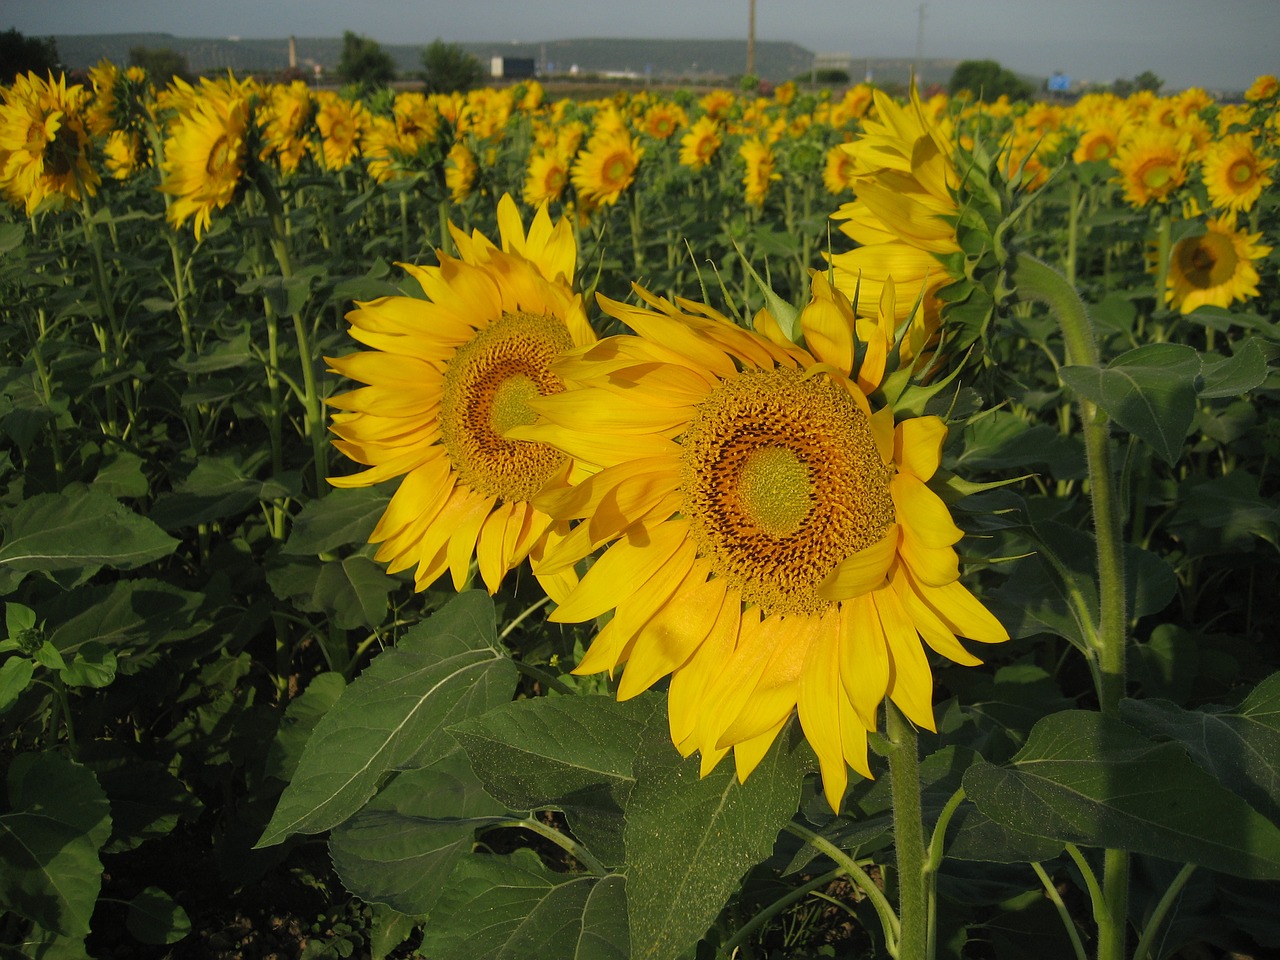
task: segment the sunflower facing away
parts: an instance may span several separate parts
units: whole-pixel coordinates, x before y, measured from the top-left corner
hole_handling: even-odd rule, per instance
[[[1233,214],[1207,221],[1205,234],[1181,239],[1174,247],[1171,255],[1167,281],[1166,302],[1186,314],[1204,304],[1226,308],[1234,301],[1257,296],[1260,276],[1254,262],[1268,255],[1272,248],[1261,243],[1261,233],[1249,234],[1235,229]]]
[[[205,88],[189,109],[174,121],[164,147],[162,191],[176,197],[167,210],[167,220],[176,227],[193,218],[195,235],[198,239],[209,227],[213,210],[223,208],[232,202],[245,173],[251,110],[248,91],[240,86],[206,83]]]
[[[473,555],[487,589],[496,591],[505,573],[539,551],[552,526],[551,518],[528,502],[553,477],[568,479],[574,465],[567,456],[540,443],[505,439],[507,428],[532,421],[531,398],[561,391],[564,385],[550,365],[564,350],[595,342],[580,296],[569,288],[577,259],[571,227],[564,219],[553,225],[544,207],[533,217],[527,236],[514,201],[505,195],[498,205],[501,250],[482,235],[451,230],[461,257],[440,254],[439,267],[404,267],[421,285],[427,299],[399,296],[361,303],[347,315],[353,337],[371,349],[328,361],[331,371],[368,385],[332,398],[334,445],[349,458],[370,468],[353,476],[329,478],[338,487],[370,486],[399,476],[403,479],[369,540],[380,545],[375,557],[394,572],[416,566],[415,587],[424,590],[448,569],[457,588],[466,583]],[[562,595],[566,578],[540,578],[552,597]]]
[[[669,674],[669,732],[682,755],[700,751],[704,775],[732,748],[740,780],[750,775],[794,710],[819,759],[826,797],[838,809],[847,784],[847,764],[868,778],[867,735],[886,694],[918,725],[933,730],[932,679],[923,644],[961,664],[979,663],[956,639],[1002,642],[1008,633],[960,582],[955,544],[962,536],[941,499],[926,485],[939,466],[946,426],[933,416],[896,423],[891,409],[873,410],[854,373],[853,313],[846,297],[818,283],[800,321],[812,354],[784,339],[749,332],[699,303],[661,300],[636,287],[653,310],[599,298],[604,310],[636,331],[573,352],[556,368],[573,388],[532,402],[543,419],[507,434],[546,443],[599,469],[577,486],[550,487],[534,501],[556,518],[580,521],[545,558],[547,572],[570,566],[605,543],[611,543],[550,619],[580,623],[613,611],[575,672],[611,670],[624,663],[617,696],[629,699]]]

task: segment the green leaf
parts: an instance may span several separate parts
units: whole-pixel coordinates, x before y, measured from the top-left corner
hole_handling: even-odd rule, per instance
[[[5,711],[29,685],[35,669],[33,661],[20,656],[10,656],[0,666],[0,712]]]
[[[295,833],[320,833],[348,819],[374,794],[384,777],[393,770],[425,766],[457,748],[446,727],[466,717],[481,713],[511,698],[517,670],[497,641],[493,603],[485,593],[472,591],[461,594],[407,634],[396,646],[383,652],[343,693],[318,724],[307,743],[297,769],[258,845],[270,846]]]
[[[291,533],[281,552],[292,555],[318,554],[333,551],[341,547],[365,543],[390,501],[390,495],[377,488],[334,489],[325,497],[311,500],[294,520]]]
[[[424,930],[421,954],[436,960],[528,960],[629,960],[624,878],[616,874],[604,877],[554,874],[547,870],[532,851],[523,849],[510,856],[466,855],[445,883],[444,890]]]
[[[191,932],[191,923],[186,911],[161,889],[153,886],[146,888],[130,901],[126,924],[129,934],[144,944],[164,945],[177,943]]]
[[[276,596],[305,611],[328,614],[335,625],[344,630],[374,627],[386,620],[389,594],[399,585],[395,579],[387,575],[383,566],[367,557],[355,555],[332,561],[321,562],[311,559],[275,567],[268,572],[267,580]]]
[[[1124,700],[1121,705],[1121,717],[1148,736],[1168,738],[1182,745],[1195,763],[1273,822],[1280,825],[1280,672],[1261,682],[1236,709],[1212,708],[1185,710],[1166,700]]]
[[[1203,361],[1203,371],[1199,397],[1203,399],[1238,397],[1260,386],[1267,379],[1268,367],[1257,337],[1252,337],[1235,346],[1232,357],[1204,356]]]
[[[72,662],[59,672],[64,683],[70,687],[86,687],[99,689],[110,685],[115,680],[117,665],[116,654],[99,641],[91,641],[84,644],[76,654]]]
[[[1275,503],[1260,495],[1260,479],[1241,466],[1225,475],[1189,485],[1182,491],[1176,508],[1168,523],[1170,530],[1184,540],[1195,555],[1227,553],[1251,549],[1255,536],[1274,545],[1280,543],[1280,512]]]
[[[49,640],[66,656],[75,655],[90,644],[99,643],[110,648],[121,658],[120,670],[130,672],[129,658],[200,634],[209,629],[209,623],[201,614],[203,595],[182,590],[162,581],[148,579],[118,580],[111,584],[82,587],[68,596],[56,613],[65,619],[49,626]]]
[[[639,958],[676,958],[694,946],[714,921],[744,874],[771,854],[778,835],[797,809],[806,764],[795,724],[788,725],[744,784],[739,783],[730,762],[722,763],[704,778],[700,778],[698,758],[681,758],[670,741],[665,712],[658,713],[650,723],[635,766],[636,783],[628,807],[625,833],[628,913],[632,956]]]
[[[1280,878],[1280,829],[1190,761],[1177,743],[1153,744],[1126,723],[1088,711],[1068,711],[1048,716],[1035,725],[1025,746],[1005,768],[981,762],[967,770],[962,785],[981,812],[996,822],[1025,833],[1078,844],[1127,850],[1181,862],[1195,863],[1225,873],[1258,879]]]
[[[370,937],[370,948],[372,960],[383,960],[412,935],[417,928],[422,925],[424,918],[405,915],[380,904],[373,904]]]
[[[1151,343],[1117,356],[1107,367],[1064,366],[1059,369],[1061,380],[1081,397],[1093,402],[1109,415],[1117,424],[1150,444],[1159,456],[1171,465],[1179,458],[1185,438],[1195,418],[1197,385],[1201,364],[1197,353],[1188,346],[1170,343]]]
[[[111,832],[110,804],[91,771],[56,752],[19,754],[10,765],[8,775],[8,810],[0,815],[0,907],[25,917],[47,930],[71,937],[86,936],[101,885],[102,865],[97,854]]]
[[[658,697],[641,696],[621,704],[607,696],[575,696],[515,701],[451,727],[450,731],[470,757],[472,767],[489,792],[513,810],[560,809],[567,815],[574,833],[606,864],[618,864],[623,860],[622,817],[634,783],[632,769],[645,727],[660,702]]]
[[[444,888],[439,879],[448,876],[460,858],[473,847],[476,828],[506,818],[506,808],[487,794],[472,772],[463,753],[456,752],[429,767],[401,773],[351,818],[333,830],[329,846],[334,865],[347,889],[366,901],[385,904],[402,913],[418,916],[432,911]]]
[[[315,676],[300,695],[290,701],[281,720],[264,765],[264,775],[287,783],[292,779],[307,742],[317,723],[336,703],[346,685],[343,674],[335,672],[327,672]]]
[[[173,492],[159,496],[149,515],[165,529],[176,530],[241,514],[263,502],[290,496],[289,487],[275,479],[263,481],[252,476],[252,467],[246,467],[238,457],[225,456],[203,458],[182,482],[176,485]]]
[[[179,543],[149,520],[129,511],[117,500],[98,490],[69,488],[63,492],[37,495],[6,511],[0,519],[5,529],[5,539],[0,551],[0,591],[12,591],[29,572],[74,573],[73,582],[82,582],[104,566],[129,570],[173,553]]]

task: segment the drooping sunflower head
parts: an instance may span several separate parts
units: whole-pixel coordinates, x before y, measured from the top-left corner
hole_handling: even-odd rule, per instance
[[[1261,243],[1261,234],[1250,234],[1235,228],[1234,214],[1207,221],[1204,234],[1185,237],[1174,245],[1170,260],[1165,298],[1168,303],[1185,314],[1203,305],[1227,308],[1234,301],[1242,301],[1257,295],[1260,276],[1255,263],[1269,254],[1272,248]]]
[[[474,154],[465,142],[457,141],[449,149],[445,162],[445,180],[453,202],[460,202],[470,195],[475,183],[479,168]]]
[[[461,256],[442,255],[436,267],[404,267],[421,285],[426,298],[390,297],[358,305],[348,316],[353,337],[371,349],[328,361],[332,371],[366,385],[332,398],[334,445],[349,458],[370,468],[356,475],[330,478],[335,487],[366,486],[400,477],[402,481],[371,537],[391,572],[416,567],[415,586],[424,590],[447,569],[460,590],[474,557],[484,584],[493,593],[506,573],[540,551],[552,527],[552,519],[528,503],[544,484],[573,475],[572,459],[543,444],[508,437],[511,429],[533,422],[532,399],[565,389],[551,365],[568,349],[595,341],[580,298],[570,287],[576,256],[572,231],[564,220],[553,225],[544,207],[534,216],[527,234],[513,200],[506,195],[499,203],[500,247],[481,234],[453,231]],[[542,580],[555,596],[571,576]]]
[[[892,410],[874,407],[852,376],[853,333],[835,334],[829,313],[804,325],[816,354],[789,341],[744,330],[702,304],[659,299],[638,288],[644,307],[599,298],[603,309],[636,332],[575,352],[560,365],[572,389],[532,401],[542,419],[514,433],[572,452],[595,468],[579,485],[545,492],[537,501],[558,518],[579,522],[545,559],[549,570],[571,565],[603,544],[609,547],[551,617],[574,623],[614,611],[575,671],[587,673],[624,666],[618,696],[630,698],[670,673],[669,714],[673,741],[684,755],[700,751],[704,774],[732,748],[741,779],[749,774],[794,712],[819,757],[828,800],[838,809],[850,766],[870,777],[865,739],[887,694],[918,724],[932,728],[932,684],[924,644],[961,663],[976,663],[955,636],[993,642],[1008,638],[1001,626],[961,584],[954,545],[961,535],[941,500],[926,485],[938,468],[945,425],[932,416],[895,423]]]

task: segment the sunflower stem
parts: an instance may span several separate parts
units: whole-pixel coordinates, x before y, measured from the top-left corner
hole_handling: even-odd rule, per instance
[[[930,912],[926,850],[923,824],[917,737],[914,727],[891,700],[886,700],[886,736],[890,743],[888,755],[893,806],[894,838],[898,870],[900,935],[898,956],[904,960],[931,960],[928,954],[928,929]]]
[[[1111,464],[1111,451],[1107,415],[1092,403],[1079,397],[1077,401],[1083,426],[1097,548],[1100,613],[1092,655],[1096,660],[1099,707],[1104,716],[1117,717],[1126,686],[1126,650],[1127,618],[1125,594],[1125,570],[1119,497]],[[1077,291],[1057,271],[1026,255],[1017,255],[1012,276],[1020,296],[1048,304],[1056,317],[1063,334],[1067,363],[1100,367],[1100,356],[1087,312]],[[1125,954],[1129,859],[1124,850],[1105,850],[1101,896],[1093,902],[1099,930],[1098,960],[1122,960]]]

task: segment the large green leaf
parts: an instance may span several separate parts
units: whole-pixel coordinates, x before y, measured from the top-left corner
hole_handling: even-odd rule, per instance
[[[554,807],[565,812],[576,835],[606,864],[619,864],[623,858],[622,817],[634,783],[632,769],[645,727],[660,702],[658,696],[643,696],[621,704],[608,696],[577,696],[515,701],[451,727],[451,732],[467,752],[473,768],[490,793],[515,811]]]
[[[318,561],[314,557],[273,567],[267,574],[268,581],[275,595],[304,611],[328,614],[333,624],[344,630],[375,627],[386,620],[389,594],[399,585],[395,579],[387,575],[384,566],[362,555],[352,555],[338,560]]]
[[[1199,392],[1200,399],[1237,397],[1249,392],[1263,383],[1268,373],[1267,362],[1260,345],[1259,338],[1251,337],[1235,346],[1232,357],[1207,356],[1203,360],[1203,377]]]
[[[385,904],[404,914],[423,915],[433,909],[444,888],[441,879],[448,876],[460,858],[472,848],[477,827],[505,818],[506,808],[489,796],[471,771],[464,754],[456,752],[429,767],[401,773],[351,818],[334,829],[330,839],[330,854],[346,888],[366,901]]]
[[[98,853],[112,831],[108,799],[91,771],[58,753],[21,754],[11,762],[8,774],[8,808],[0,817],[0,908],[28,918],[46,930],[73,937],[86,936],[101,885],[102,867]]]
[[[319,554],[342,547],[366,542],[388,504],[391,497],[384,491],[377,488],[334,489],[325,497],[311,500],[294,520],[289,538],[282,548],[282,553],[293,555]]]
[[[1067,711],[1044,718],[1033,729],[1026,746],[1005,768],[981,762],[967,770],[962,784],[983,815],[1020,832],[1085,845],[1129,850],[1176,861],[1195,863],[1230,874],[1261,879],[1280,878],[1280,829],[1190,761],[1179,744],[1153,744],[1126,723],[1088,711]]]
[[[1170,465],[1177,460],[1196,413],[1197,379],[1201,370],[1201,359],[1191,347],[1170,343],[1150,343],[1117,356],[1107,367],[1064,366],[1058,371],[1062,381],[1080,396],[1095,403],[1119,425],[1148,443]]]
[[[117,500],[100,491],[86,488],[69,488],[59,493],[41,494],[23,501],[0,516],[6,534],[0,550],[0,592],[12,592],[27,574],[33,571],[65,575],[58,579],[79,584],[105,566],[127,570],[171,554],[179,544],[151,521],[128,510]]]
[[[623,876],[566,875],[549,872],[534,853],[526,849],[509,856],[467,855],[458,863],[425,927],[421,953],[433,960],[529,960],[628,960],[627,909]]]
[[[1149,736],[1170,738],[1184,747],[1193,761],[1275,823],[1280,824],[1280,672],[1260,683],[1235,710],[1206,708],[1201,710],[1185,710],[1166,700],[1126,700],[1121,703],[1122,718]]]
[[[786,728],[746,782],[740,785],[730,762],[724,762],[704,778],[700,778],[698,758],[681,758],[670,741],[665,714],[659,712],[649,724],[635,766],[636,783],[628,808],[625,834],[628,914],[632,955],[637,958],[673,958],[681,956],[705,934],[746,872],[771,854],[778,835],[797,810],[807,757],[794,723]]]
[[[362,807],[390,771],[428,765],[458,747],[446,728],[454,722],[485,711],[509,699],[515,686],[516,669],[497,641],[494,606],[486,593],[471,591],[458,596],[423,623],[411,630],[396,646],[383,652],[344,692],[316,726],[290,782],[258,845],[272,845],[295,833],[319,833],[341,823]]]

